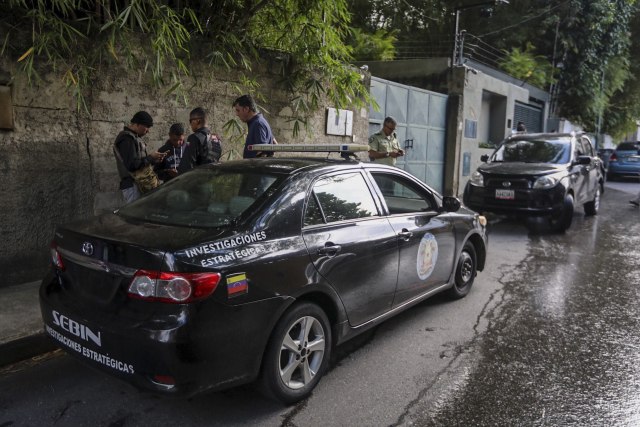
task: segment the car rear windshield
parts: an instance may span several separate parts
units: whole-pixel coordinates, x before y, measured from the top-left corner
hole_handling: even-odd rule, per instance
[[[267,174],[204,168],[196,170],[167,182],[152,193],[120,209],[117,214],[130,218],[170,225],[203,227],[204,228],[225,226],[231,224],[251,208],[263,194],[275,188],[281,180],[280,176]]]
[[[638,143],[634,142],[623,142],[617,145],[616,150],[618,151],[638,151],[639,145]]]
[[[496,150],[492,156],[492,161],[501,162],[549,163],[556,164],[561,164],[568,163],[570,159],[571,147],[569,139],[550,139],[546,140],[511,140],[504,143]]]

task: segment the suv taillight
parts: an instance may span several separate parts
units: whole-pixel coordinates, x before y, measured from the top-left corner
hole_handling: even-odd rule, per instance
[[[618,160],[617,157],[616,153],[614,151],[609,158],[610,163],[611,161],[616,162]]]
[[[183,304],[203,299],[212,294],[216,289],[221,277],[219,273],[175,273],[141,270],[137,270],[128,289],[128,295],[133,298],[159,302]]]

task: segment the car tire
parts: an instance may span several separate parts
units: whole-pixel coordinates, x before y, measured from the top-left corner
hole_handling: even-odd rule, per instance
[[[585,215],[590,216],[597,215],[599,208],[601,192],[601,185],[602,184],[598,183],[594,197],[594,199],[584,204],[584,209]]]
[[[574,209],[574,200],[571,194],[565,195],[561,211],[551,217],[549,221],[551,227],[553,231],[560,232],[565,232],[571,225],[573,217]]]
[[[460,254],[456,268],[453,288],[448,289],[448,296],[453,299],[459,299],[464,297],[469,293],[474,281],[477,271],[477,256],[474,246],[470,242],[466,242]]]
[[[326,370],[331,356],[332,340],[330,322],[322,309],[313,303],[304,302],[293,306],[282,316],[273,331],[264,356],[260,382],[261,391],[268,396],[287,404],[292,404],[308,397],[319,381]]]

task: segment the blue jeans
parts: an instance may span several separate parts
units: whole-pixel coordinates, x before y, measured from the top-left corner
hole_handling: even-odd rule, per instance
[[[125,204],[128,204],[140,198],[140,193],[136,185],[133,185],[132,187],[125,189],[121,190]]]

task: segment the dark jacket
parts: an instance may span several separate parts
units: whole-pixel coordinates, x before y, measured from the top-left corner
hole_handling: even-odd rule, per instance
[[[173,178],[168,171],[175,169],[177,170],[181,162],[185,149],[184,145],[176,149],[168,139],[167,141],[163,146],[158,149],[158,151],[163,153],[168,151],[169,153],[162,161],[154,166],[154,170],[160,179],[165,182]]]
[[[134,181],[130,173],[135,171],[153,162],[151,158],[147,153],[145,144],[133,131],[126,127],[121,131],[116,138],[114,145],[114,150],[118,150],[120,160],[115,153],[118,172],[120,179],[120,183],[119,187],[121,190],[133,187]]]
[[[181,174],[190,170],[199,165],[218,162],[221,155],[221,141],[216,135],[212,135],[211,131],[208,127],[204,127],[197,130],[188,137],[184,145],[184,152],[177,172]]]

